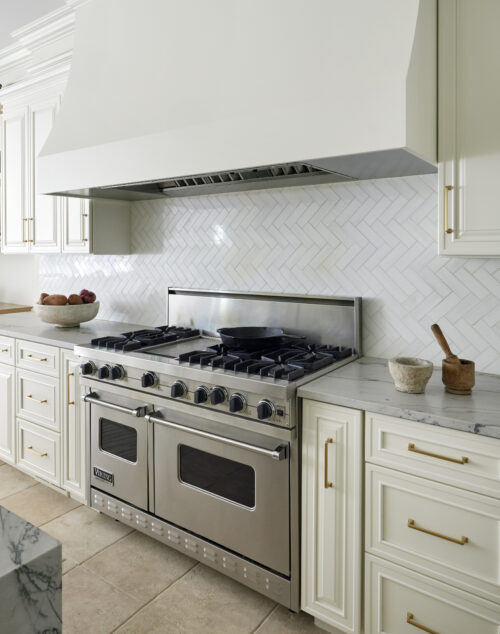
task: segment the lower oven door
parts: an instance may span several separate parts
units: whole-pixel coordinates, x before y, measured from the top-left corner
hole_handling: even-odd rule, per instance
[[[156,515],[284,575],[290,575],[290,502],[289,445],[278,440],[256,435],[248,442],[249,436],[234,428],[222,435],[213,433],[213,427],[204,431],[170,422],[164,412],[162,421],[155,416],[150,418],[154,423],[154,478]]]
[[[99,489],[144,510],[148,510],[148,424],[145,418],[147,407],[131,399],[121,398],[114,395],[92,393],[84,398],[90,406],[90,483],[92,487]]]

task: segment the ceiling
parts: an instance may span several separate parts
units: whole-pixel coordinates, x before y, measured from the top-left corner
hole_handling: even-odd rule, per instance
[[[65,4],[65,0],[0,0],[0,50],[10,45],[13,41],[10,35],[11,32],[53,10]]]

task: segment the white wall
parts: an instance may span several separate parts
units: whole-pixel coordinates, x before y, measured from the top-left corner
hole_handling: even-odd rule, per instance
[[[39,296],[38,286],[39,282],[38,256],[32,255],[0,255],[0,302],[10,302],[31,305],[37,301]]]

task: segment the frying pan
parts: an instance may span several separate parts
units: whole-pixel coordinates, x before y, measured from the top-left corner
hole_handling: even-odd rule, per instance
[[[273,345],[285,339],[301,339],[301,337],[292,335],[286,335],[282,329],[274,327],[233,327],[231,328],[221,328],[217,330],[221,338],[223,344],[236,348],[243,348],[247,350],[255,350]]]

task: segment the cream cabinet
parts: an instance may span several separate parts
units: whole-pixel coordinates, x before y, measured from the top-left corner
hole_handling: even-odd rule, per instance
[[[303,403],[302,486],[302,571],[301,608],[314,616],[318,626],[359,634],[361,625],[361,598],[362,525],[362,412],[304,399]]]
[[[15,395],[15,367],[1,363],[0,366],[0,460],[14,464],[16,458],[14,401]]]
[[[500,168],[500,137],[498,133],[498,114],[500,110],[500,42],[497,29],[500,22],[500,2],[496,0],[482,0],[478,3],[467,0],[439,0],[439,149],[439,221],[438,242],[440,255],[500,256],[500,204],[496,190],[496,182]]]

